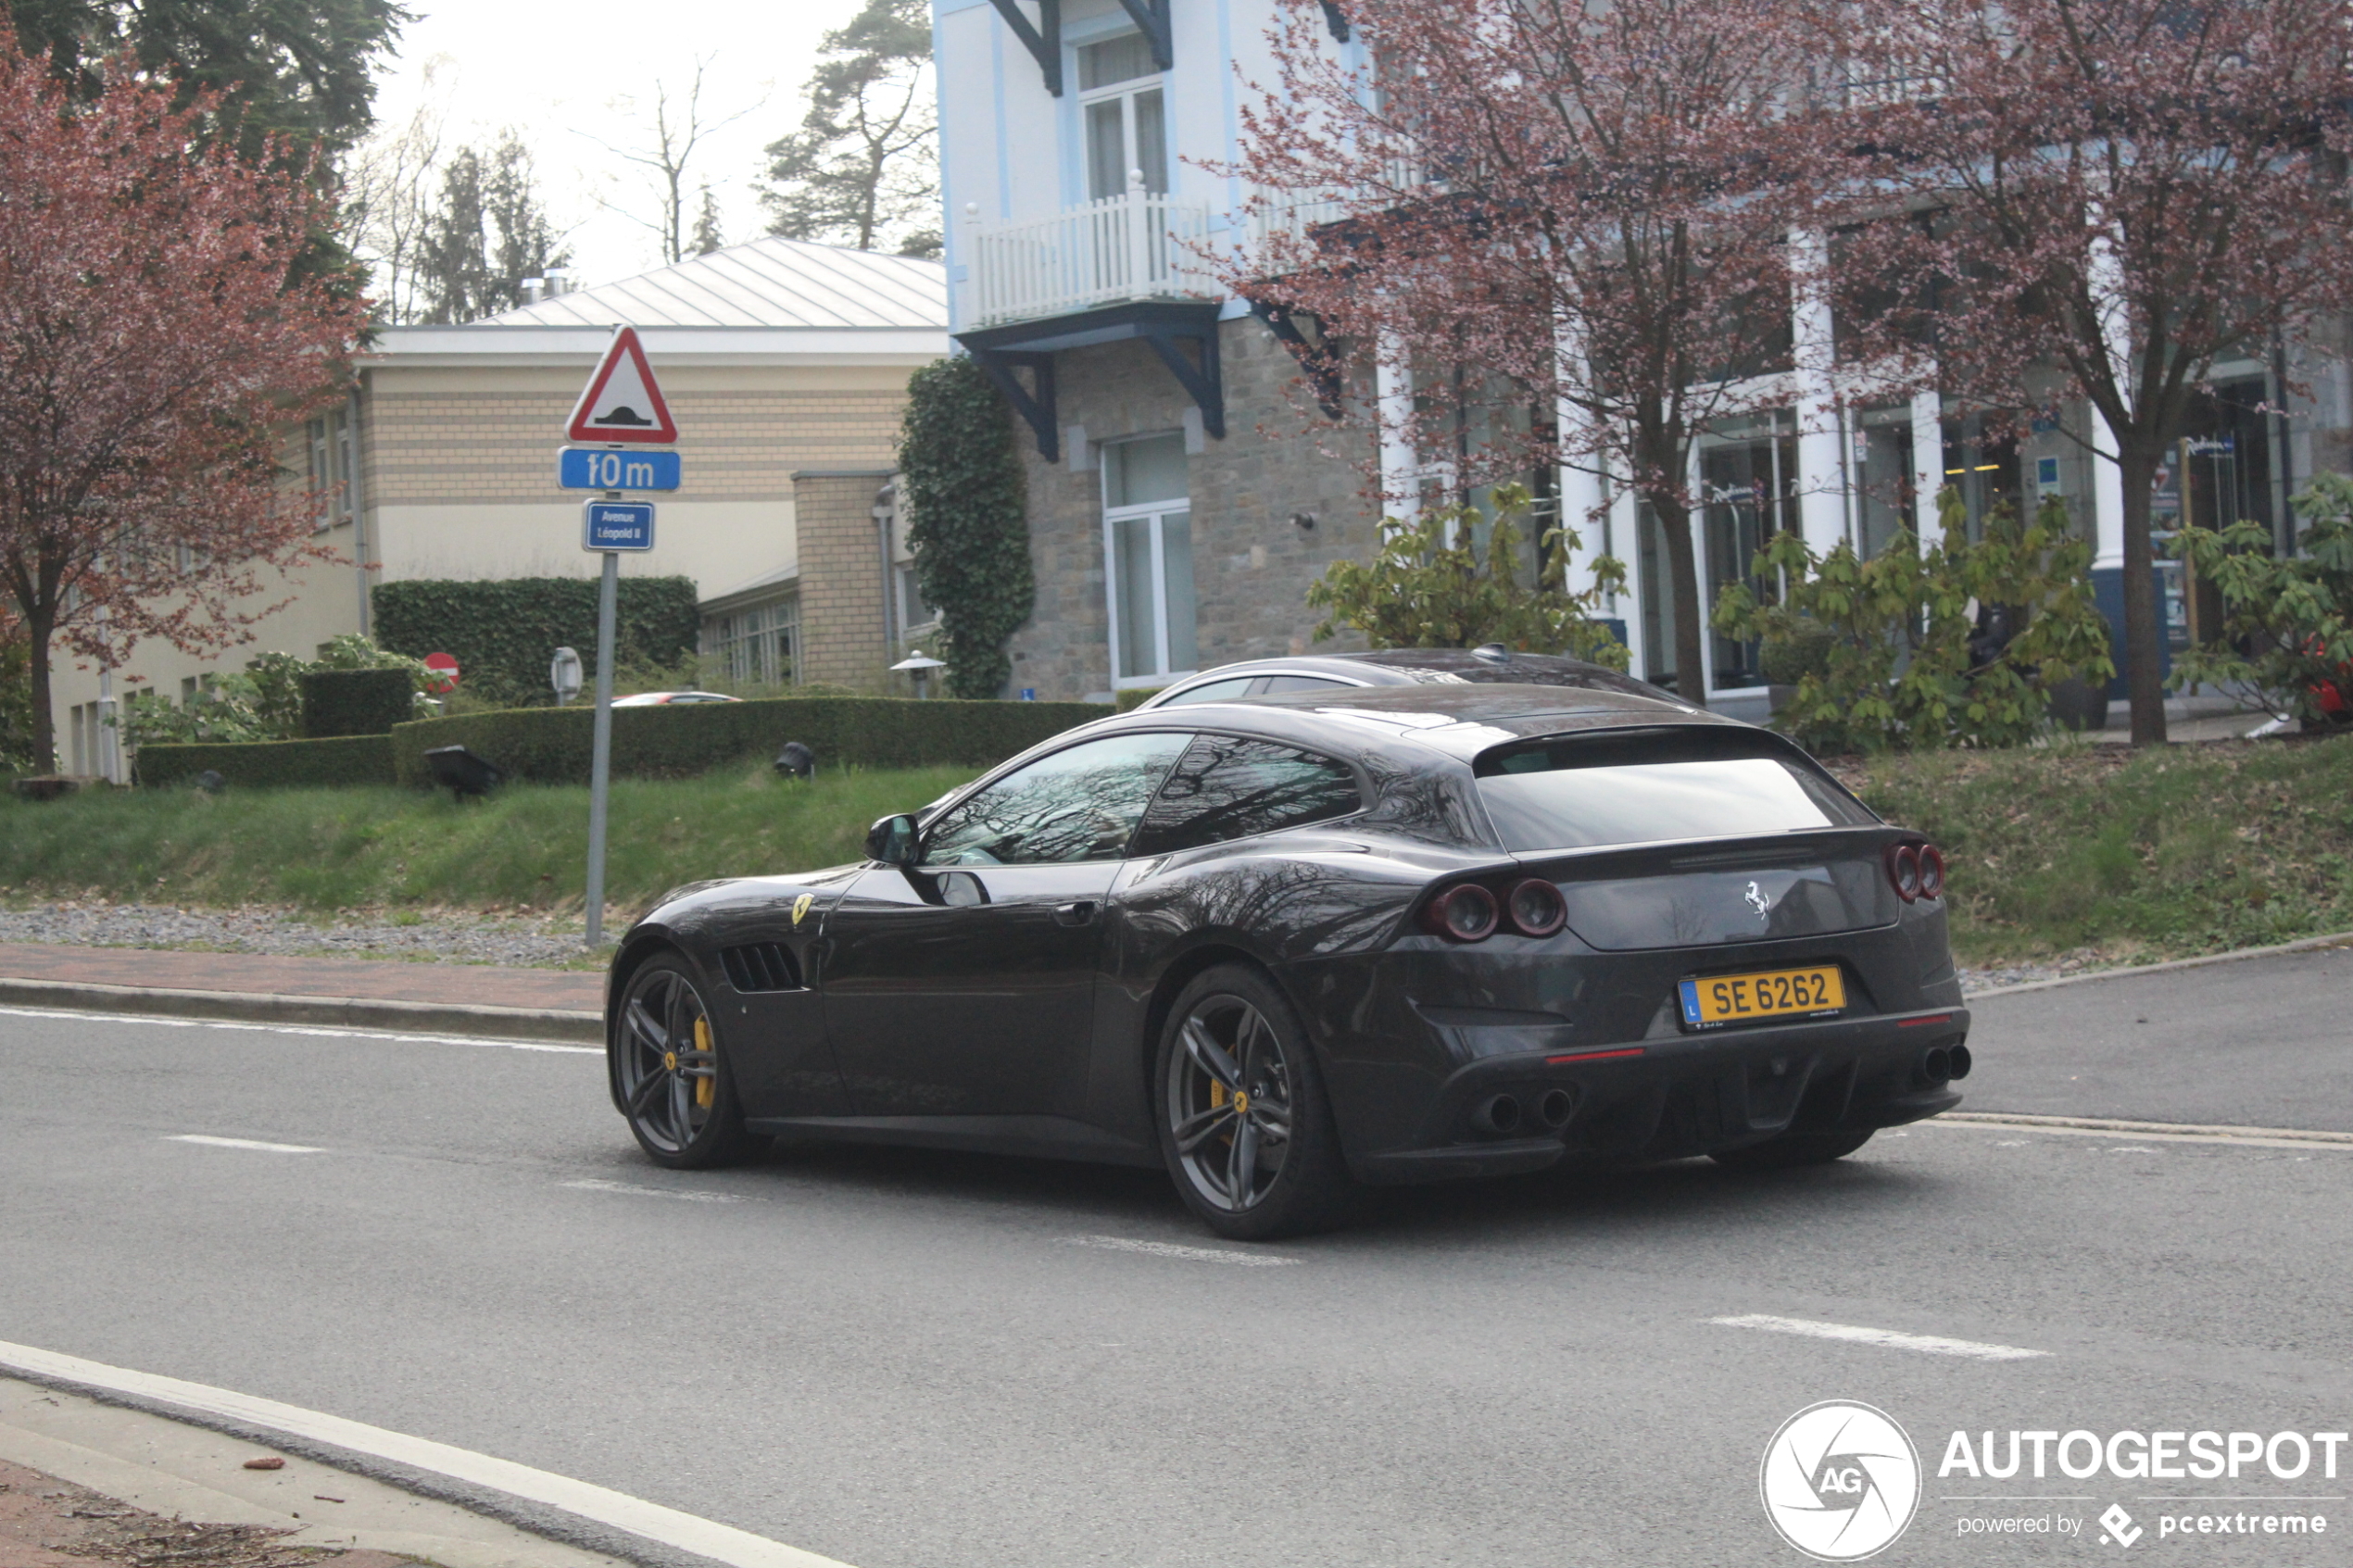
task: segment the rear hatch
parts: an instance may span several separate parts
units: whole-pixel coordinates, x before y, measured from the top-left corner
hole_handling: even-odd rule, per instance
[[[1596,950],[1655,950],[1828,935],[1893,924],[1901,904],[1882,871],[1881,851],[1898,835],[1793,746],[1767,732],[1715,724],[1616,730],[1509,743],[1480,755],[1474,767],[1482,801],[1504,846],[1560,887],[1573,934]]]

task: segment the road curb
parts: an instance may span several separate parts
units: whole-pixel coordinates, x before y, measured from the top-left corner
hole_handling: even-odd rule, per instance
[[[598,1012],[261,993],[219,992],[0,977],[0,1004],[272,1023],[292,1023],[598,1045],[604,1042],[603,1020]]]
[[[2353,1134],[2322,1130],[2285,1129],[2230,1124],[2196,1124],[2046,1114],[1956,1110],[1944,1112],[1930,1120],[1981,1125],[2129,1135],[2176,1136],[2318,1145],[2327,1147],[2353,1147]]]
[[[1965,1001],[1970,1005],[1983,999],[2090,983],[2197,968],[2269,956],[2353,946],[2353,930],[2280,944],[2144,965],[2107,969],[1965,993]]]

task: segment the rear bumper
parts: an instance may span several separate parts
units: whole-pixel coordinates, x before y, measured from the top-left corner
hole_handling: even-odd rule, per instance
[[[1901,1124],[1953,1109],[1962,1098],[1948,1076],[1956,1047],[1965,1044],[1970,1014],[1956,1009],[1657,1037],[1609,1047],[1483,1057],[1458,1069],[1438,1089],[1417,1136],[1403,1147],[1353,1155],[1352,1165],[1360,1181],[1392,1184],[1536,1171],[1568,1160],[1616,1160],[1671,1159],[1733,1149],[1785,1134],[1857,1132]]]

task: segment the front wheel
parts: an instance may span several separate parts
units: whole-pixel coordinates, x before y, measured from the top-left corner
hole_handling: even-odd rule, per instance
[[[1874,1132],[1868,1130],[1858,1133],[1793,1135],[1786,1134],[1755,1145],[1712,1154],[1709,1158],[1729,1169],[1748,1172],[1786,1170],[1832,1162],[1857,1150],[1870,1139]]]
[[[631,1130],[644,1151],[659,1164],[674,1169],[705,1169],[737,1161],[760,1141],[744,1129],[732,1077],[713,1032],[711,1018],[689,967],[676,955],[665,954],[649,960],[630,980],[610,1043],[616,1088]]]
[[[1212,1231],[1234,1240],[1264,1240],[1328,1229],[1344,1222],[1355,1194],[1309,1043],[1281,994],[1262,972],[1239,965],[1227,965],[1198,975],[1176,997],[1159,1044],[1154,1082],[1158,1127],[1164,1159],[1181,1197]]]

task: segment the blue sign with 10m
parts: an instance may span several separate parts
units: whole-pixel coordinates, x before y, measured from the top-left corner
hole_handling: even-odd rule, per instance
[[[680,487],[682,473],[681,455],[671,451],[638,451],[567,447],[559,451],[559,483],[560,488],[613,491],[674,491]]]
[[[583,549],[593,552],[649,551],[654,546],[655,506],[651,503],[590,501],[584,504]]]

